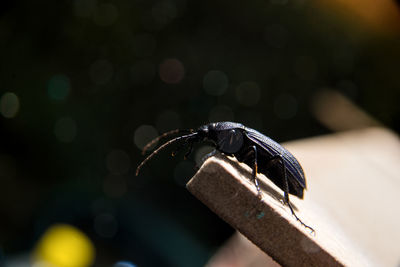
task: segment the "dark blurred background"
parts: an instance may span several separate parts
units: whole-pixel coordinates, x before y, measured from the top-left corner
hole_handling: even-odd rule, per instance
[[[266,134],[279,142],[325,134],[336,130],[323,123],[314,109],[317,94],[328,89],[337,92],[356,104],[384,125],[396,131],[400,131],[399,93],[400,31],[399,11],[395,1],[316,1],[294,0],[234,1],[136,0],[102,1],[98,0],[26,1],[1,1],[0,9],[0,261],[12,266],[31,260],[32,253],[45,259],[39,245],[45,232],[56,224],[68,225],[81,232],[81,238],[87,235],[95,251],[94,266],[202,266],[222,243],[233,233],[233,229],[206,208],[185,189],[184,185],[195,172],[195,164],[210,148],[199,144],[187,161],[183,161],[184,150],[173,158],[168,150],[147,164],[137,178],[133,171],[143,158],[139,150],[150,140],[162,132],[177,128],[195,128],[208,122],[225,120],[241,122]]]

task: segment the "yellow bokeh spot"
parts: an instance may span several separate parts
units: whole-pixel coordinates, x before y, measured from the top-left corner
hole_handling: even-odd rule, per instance
[[[44,234],[38,243],[34,253],[34,260],[38,263],[42,263],[46,266],[63,267],[82,267],[91,266],[94,260],[95,254],[95,249],[89,238],[82,232],[76,228],[72,226],[64,224],[57,224],[49,228]]]

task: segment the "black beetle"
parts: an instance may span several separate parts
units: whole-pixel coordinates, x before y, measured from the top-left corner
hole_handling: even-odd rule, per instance
[[[194,143],[201,141],[211,141],[217,150],[228,156],[234,156],[238,161],[246,164],[252,168],[253,181],[254,181],[259,197],[261,197],[261,192],[256,174],[259,173],[265,174],[271,181],[284,191],[284,203],[288,205],[295,218],[304,226],[314,232],[313,228],[303,223],[296,215],[289,201],[289,193],[303,199],[303,192],[306,187],[305,175],[301,166],[293,155],[282,146],[268,137],[253,129],[246,127],[240,123],[228,122],[217,122],[201,126],[196,131],[192,130],[175,130],[165,133],[151,141],[143,149],[143,153],[162,138],[171,135],[181,133],[186,134],[174,138],[168,141],[152,152],[136,169],[136,177],[142,166],[160,151],[169,145],[178,141],[184,141],[178,148],[188,144],[189,148],[188,152],[185,154],[185,158],[190,154]]]

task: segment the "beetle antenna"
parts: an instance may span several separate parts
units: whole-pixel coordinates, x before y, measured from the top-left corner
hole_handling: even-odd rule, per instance
[[[169,145],[177,141],[194,137],[199,134],[196,132],[185,135],[181,136],[180,136],[170,140],[162,145],[151,153],[147,158],[143,160],[137,168],[136,171],[135,175],[137,176],[138,175],[140,170],[144,164],[152,158],[160,151]]]
[[[159,136],[155,138],[149,142],[143,147],[142,151],[142,155],[144,155],[149,148],[159,141],[161,139],[168,136],[180,133],[191,133],[195,130],[191,129],[177,129],[173,130],[166,132]]]

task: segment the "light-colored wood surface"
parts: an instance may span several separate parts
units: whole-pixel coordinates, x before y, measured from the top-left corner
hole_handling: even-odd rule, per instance
[[[398,136],[387,130],[380,128],[372,128],[363,130],[340,133],[288,143],[284,146],[297,157],[306,173],[308,189],[304,201],[291,196],[291,201],[297,208],[296,214],[307,224],[311,225],[316,231],[316,236],[312,235],[294,219],[289,209],[281,203],[282,191],[271,183],[265,176],[259,176],[265,184],[262,205],[257,198],[254,186],[250,180],[251,170],[247,165],[237,163],[234,159],[224,159],[224,157],[210,158],[188,184],[188,189],[222,218],[232,225],[278,262],[286,266],[331,266],[335,265],[358,266],[398,266],[400,262],[400,215],[398,205],[400,201],[400,142]],[[221,258],[218,254],[210,260],[210,266],[223,266]],[[241,254],[240,249],[234,253]]]
[[[292,142],[285,145],[300,161],[306,173],[308,180],[308,189],[305,203],[312,216],[320,217],[321,214],[327,221],[323,224],[332,226],[333,233],[341,233],[348,240],[349,244],[361,251],[371,265],[378,266],[399,266],[400,260],[400,138],[394,133],[384,128],[370,128],[368,129],[347,132]]]

